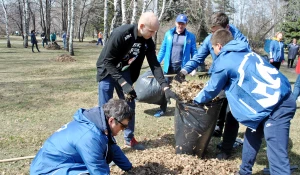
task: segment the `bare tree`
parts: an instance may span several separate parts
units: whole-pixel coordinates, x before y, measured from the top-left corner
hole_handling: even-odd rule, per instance
[[[67,0],[62,0],[61,5],[61,15],[62,29],[63,31],[67,31],[67,21],[68,9],[67,9],[68,7]]]
[[[137,13],[137,4],[138,6],[137,0],[133,0],[133,6],[132,13],[131,24],[132,24],[136,23]]]
[[[71,20],[71,0],[68,0],[68,14],[67,18],[68,22],[67,29],[67,43],[69,43],[70,36],[70,32]],[[66,51],[70,52],[69,51],[69,44],[67,44],[67,48]]]
[[[83,6],[79,8],[81,9],[81,11],[79,16],[79,20],[77,30],[78,33],[77,36],[79,40],[80,43],[81,39],[81,36],[80,38],[81,32],[81,26],[83,22],[82,23],[84,15],[84,11],[87,5],[86,4],[87,0],[82,0],[84,1],[80,1],[78,2],[83,2]]]
[[[24,38],[23,43],[23,47],[26,48],[28,47],[28,41],[29,25],[29,4],[28,0],[24,0],[23,3],[23,26],[24,26],[23,30],[24,28],[23,32]]]
[[[121,14],[120,0],[114,0],[114,16],[111,23],[110,33],[112,32],[114,28],[115,28],[119,25],[119,21]]]
[[[71,16],[70,25],[70,29],[69,44],[69,52],[71,56],[74,56],[73,41],[74,25],[75,16],[74,13],[75,1],[77,0],[71,0]]]
[[[107,18],[108,14],[108,0],[104,0],[104,25],[103,40],[103,45],[105,45],[107,40],[108,40],[108,16]]]
[[[122,11],[121,9],[122,13],[122,25],[127,23],[126,10],[126,0],[121,0],[121,5]]]
[[[4,0],[0,0],[2,1],[2,5],[4,12],[5,20],[6,28],[7,42],[7,47],[10,48],[11,48],[11,46],[9,34],[9,27],[8,22],[9,24],[7,13],[7,4],[5,4]]]
[[[143,5],[142,12],[143,14],[146,10],[147,6],[149,0],[143,0]]]

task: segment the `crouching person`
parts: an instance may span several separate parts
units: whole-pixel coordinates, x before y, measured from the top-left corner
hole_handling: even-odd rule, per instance
[[[111,99],[101,107],[97,107],[89,109],[79,109],[74,116],[74,120],[68,123],[59,129],[51,136],[46,141],[35,157],[30,167],[30,174],[34,175],[39,174],[64,175],[69,175],[88,174],[92,175],[105,174],[110,174],[109,163],[112,161],[123,170],[128,172],[133,166],[117,144],[114,138],[120,130],[124,130],[128,126],[128,122],[132,119],[133,111],[124,100]]]
[[[255,53],[250,51],[245,43],[239,41],[233,40],[231,33],[222,29],[215,32],[211,38],[212,46],[217,57],[213,65],[211,78],[207,84],[194,99],[194,103],[205,103],[217,96],[220,91],[224,88],[233,116],[241,123],[247,126],[245,134],[242,155],[242,163],[238,174],[244,175],[252,174],[252,168],[261,145],[264,136],[267,144],[267,154],[270,170],[270,174],[283,175],[290,174],[290,167],[288,155],[288,145],[290,125],[290,121],[294,116],[296,109],[295,99],[292,94],[290,84],[287,78],[269,63]]]

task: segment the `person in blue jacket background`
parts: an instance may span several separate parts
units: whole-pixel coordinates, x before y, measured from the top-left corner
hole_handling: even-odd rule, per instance
[[[284,57],[284,49],[283,34],[282,32],[278,32],[277,31],[276,36],[270,43],[270,63],[279,70],[281,65],[281,62],[285,60]]]
[[[163,70],[164,74],[178,74],[181,69],[197,52],[195,35],[187,30],[186,28],[188,21],[188,17],[184,14],[179,14],[176,19],[175,27],[167,31],[162,42],[159,53],[157,57],[159,64],[164,60]],[[166,112],[167,106],[167,101],[163,100],[162,104],[160,105],[160,109],[153,115],[156,117],[161,117]],[[168,85],[172,81],[171,77],[167,79]],[[195,69],[193,73],[195,75]]]
[[[280,72],[265,60],[255,53],[250,51],[246,43],[240,41],[234,40],[230,32],[224,29],[220,29],[214,33],[211,39],[213,49],[217,56],[214,66],[211,70],[211,75],[210,79],[206,85],[194,99],[194,103],[206,103],[213,99],[223,89],[225,92],[234,117],[241,123],[247,127],[244,137],[244,141],[242,155],[242,165],[241,163],[239,174],[244,175],[252,174],[252,168],[264,136],[267,144],[267,153],[270,170],[270,174],[283,175],[291,174],[288,153],[288,146],[290,122],[294,115],[296,110],[296,106],[295,99],[291,92],[291,87],[287,78]]]
[[[216,30],[221,29],[225,29],[231,32],[232,36],[233,36],[234,40],[241,41],[247,44],[247,47],[250,49],[247,38],[233,25],[229,24],[229,20],[228,16],[224,13],[220,12],[215,12],[212,16],[209,23],[210,23],[208,27],[210,28],[211,32],[205,39],[202,44],[198,51],[191,60],[189,60],[175,78],[177,80],[184,79],[185,75],[191,72],[195,69],[201,64],[203,64],[208,55],[211,55],[213,62],[211,67],[213,67],[214,61],[217,57],[213,50],[212,45],[210,40],[211,40],[212,35]],[[239,124],[232,115],[232,112],[227,112],[227,108],[228,104],[227,100],[225,99],[222,106],[219,116],[218,122],[213,135],[217,137],[221,137],[223,129],[224,127],[223,141],[217,146],[222,150],[217,156],[218,159],[228,159],[231,155],[232,149],[235,142],[238,134]],[[225,122],[225,127],[223,126]]]
[[[40,174],[63,175],[77,175],[81,173],[88,173],[91,175],[106,175],[110,174],[109,163],[112,161],[122,169],[122,170],[127,171],[131,169],[132,165],[115,141],[114,136],[116,136],[120,130],[124,130],[128,126],[128,122],[132,119],[134,112],[124,100],[118,99],[111,99],[101,107],[97,107],[89,109],[79,109],[74,116],[74,120],[61,127],[53,135],[48,138],[33,160],[30,167],[30,174],[35,175]]]

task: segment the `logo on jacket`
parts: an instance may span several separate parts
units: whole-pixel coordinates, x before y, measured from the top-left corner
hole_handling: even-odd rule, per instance
[[[258,58],[259,60],[257,61],[255,66],[257,71],[260,75],[260,79],[258,79],[253,76],[251,76],[253,81],[257,84],[255,88],[251,93],[254,94],[260,94],[258,95],[262,97],[256,101],[263,107],[266,108],[275,105],[278,101],[280,94],[280,92],[275,90],[279,90],[280,86],[280,78],[273,79],[271,75],[275,75],[279,74],[278,70],[276,68],[265,65],[262,58],[257,54],[253,52],[244,56],[244,58],[238,70],[240,74],[240,78],[238,84],[241,88],[242,87],[245,76],[244,66],[246,65],[247,68],[246,62],[250,59],[254,59]],[[267,90],[268,89],[272,89],[274,93],[270,94]]]
[[[125,36],[125,41],[132,37],[131,34],[129,34]]]

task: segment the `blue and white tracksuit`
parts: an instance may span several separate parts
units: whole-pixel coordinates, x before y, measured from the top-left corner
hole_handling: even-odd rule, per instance
[[[88,173],[91,175],[106,174],[110,174],[109,164],[112,160],[122,169],[126,171],[131,170],[132,165],[117,144],[112,136],[103,111],[102,108],[96,107],[88,110],[80,109],[74,114],[74,120],[57,130],[53,135],[48,138],[33,160],[30,167],[30,174],[33,175],[43,174],[52,175],[77,175],[81,173]]]
[[[296,107],[295,99],[291,93],[291,89],[290,84],[287,78],[269,63],[255,53],[250,51],[246,43],[240,41],[232,40],[222,48],[211,70],[212,72],[211,78],[207,84],[193,100],[197,103],[205,103],[216,97],[221,90],[224,89],[234,117],[241,123],[248,127],[245,134],[242,158],[242,164],[240,167],[240,174],[251,174],[257,153],[260,147],[262,137],[265,137],[267,144],[267,153],[270,166],[270,172],[277,175],[286,174],[290,174],[289,162],[287,149],[288,145],[290,122],[295,113]]]

